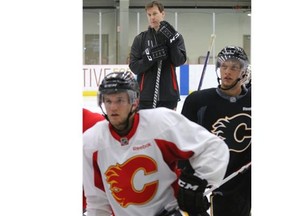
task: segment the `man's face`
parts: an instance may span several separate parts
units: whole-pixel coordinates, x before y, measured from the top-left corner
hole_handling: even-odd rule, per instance
[[[148,8],[146,12],[146,13],[150,27],[153,28],[157,31],[159,29],[160,23],[160,22],[164,20],[165,13],[163,12],[165,11],[160,12],[157,6],[153,6],[152,8]]]
[[[240,62],[235,60],[228,60],[224,62],[223,62],[220,67],[221,81],[221,86],[225,88],[227,88],[233,85],[241,75],[242,74],[242,70]]]
[[[123,130],[125,128],[128,115],[131,110],[132,105],[129,100],[128,93],[126,92],[120,92],[122,93],[106,94],[103,97],[103,102],[110,122],[113,126],[114,127],[119,130]]]

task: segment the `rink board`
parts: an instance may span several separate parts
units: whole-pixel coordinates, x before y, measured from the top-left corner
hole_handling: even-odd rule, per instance
[[[97,94],[98,88],[101,82],[106,75],[112,72],[117,71],[125,71],[130,70],[128,65],[83,65],[83,71],[82,69],[83,77],[83,96],[96,96]],[[183,65],[179,67],[176,67],[176,71],[178,83],[179,87],[180,95],[186,96],[193,91],[197,90],[203,69],[203,65]],[[201,89],[209,88],[211,87],[215,87],[218,85],[217,81],[217,77],[215,71],[215,65],[207,65]]]

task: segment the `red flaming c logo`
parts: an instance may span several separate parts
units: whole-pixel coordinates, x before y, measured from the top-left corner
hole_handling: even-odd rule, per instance
[[[126,207],[131,204],[138,205],[144,204],[153,198],[157,190],[158,186],[158,180],[146,183],[144,183],[142,189],[136,189],[133,182],[135,175],[141,170],[143,171],[145,176],[153,174],[157,171],[157,166],[155,161],[151,158],[147,156],[143,155],[139,155],[129,159],[129,160],[122,164],[117,164],[109,167],[105,173],[106,177],[106,181],[110,184],[110,189],[111,193],[114,198],[122,207]]]

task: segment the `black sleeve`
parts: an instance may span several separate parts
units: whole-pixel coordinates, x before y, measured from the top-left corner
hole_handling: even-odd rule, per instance
[[[158,64],[154,62],[149,62],[145,61],[145,64],[142,55],[143,52],[141,47],[143,38],[143,34],[138,34],[134,39],[132,46],[131,45],[130,60],[129,67],[132,72],[137,75],[138,75],[146,71],[150,68],[155,64]]]
[[[198,122],[197,115],[197,110],[196,103],[197,105],[197,100],[195,100],[195,97],[197,97],[197,93],[196,92],[192,92],[191,94],[187,96],[184,102],[181,113],[183,115],[190,120],[197,123]]]
[[[194,91],[187,96],[183,104],[182,111],[181,109],[181,114],[183,115],[191,121],[198,123],[198,114],[197,116],[198,111],[197,98],[199,94],[198,95],[197,91]],[[187,167],[191,168],[191,166],[189,160],[179,160],[177,165],[179,169],[189,168]]]

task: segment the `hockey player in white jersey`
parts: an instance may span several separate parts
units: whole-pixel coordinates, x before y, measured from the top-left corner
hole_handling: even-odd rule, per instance
[[[205,215],[209,205],[208,200],[203,194],[206,187],[219,185],[224,177],[229,158],[229,152],[226,144],[219,138],[197,124],[190,121],[182,115],[166,108],[161,108],[142,110],[138,111],[139,97],[139,87],[132,72],[113,72],[106,76],[99,87],[99,105],[107,120],[98,123],[86,131],[83,136],[83,181],[87,202],[87,216],[132,216]],[[180,172],[176,167],[177,161],[188,159],[195,172],[191,173]]]

